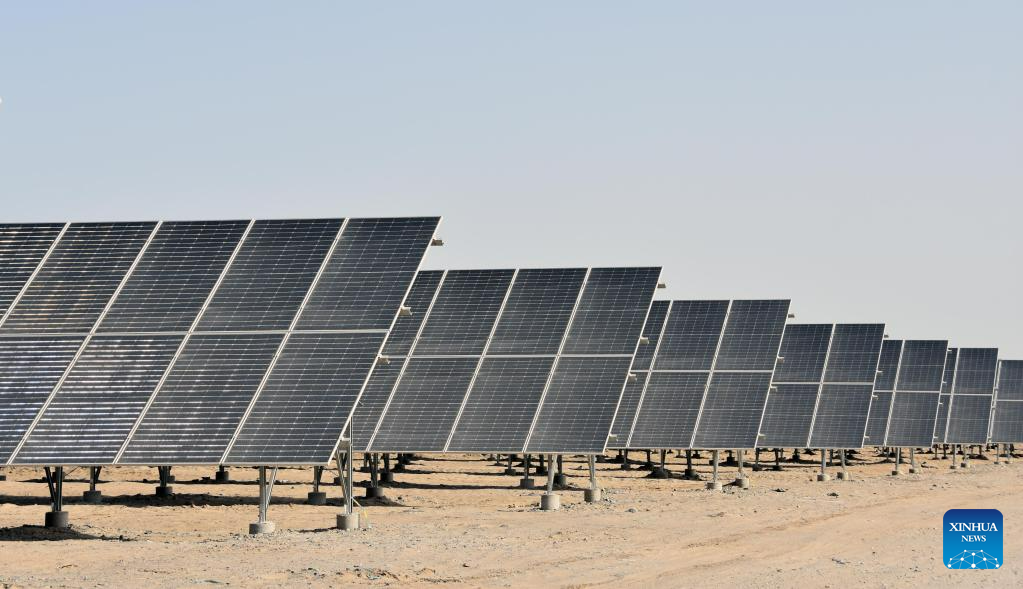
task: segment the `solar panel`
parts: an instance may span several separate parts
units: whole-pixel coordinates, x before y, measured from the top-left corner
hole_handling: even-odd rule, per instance
[[[12,308],[0,327],[0,332],[45,333],[85,333],[91,330],[154,230],[156,223],[76,223],[69,226],[44,261],[18,301]]]
[[[987,444],[990,426],[990,420],[998,361],[998,350],[994,348],[959,348],[947,411],[947,425],[940,440],[952,444]]]
[[[62,224],[0,224],[0,320],[4,317],[25,286],[64,228]]]
[[[838,449],[858,448],[863,445],[878,367],[884,334],[884,324],[836,324],[828,354],[826,367],[812,424],[808,447]]]
[[[764,410],[788,312],[788,301],[671,301],[656,342],[649,374],[641,373],[643,385],[628,434],[611,447],[636,448],[705,448],[709,449],[754,447]]]
[[[952,386],[954,381],[956,366],[958,358],[958,349],[952,348],[947,351],[945,369],[942,384],[941,394],[939,398],[939,407],[935,425],[934,438],[937,441],[944,441],[946,429],[948,422],[948,417]]]
[[[833,324],[792,324],[785,327],[779,357],[783,359],[775,370],[772,389],[767,401],[760,430],[760,445],[767,447],[798,447],[805,446],[809,437],[832,337]]]
[[[400,359],[404,369],[372,381],[354,417],[356,447],[375,452],[552,452],[595,453],[603,450],[659,273],[656,269],[549,269],[448,271],[441,277],[418,278],[412,291],[421,285],[420,307],[431,298],[415,327],[415,311],[396,325],[404,342],[394,350],[411,354]],[[642,316],[639,321],[615,320],[600,331],[592,321],[614,309],[624,318]],[[565,353],[573,337],[578,349],[598,350],[593,353]],[[634,343],[629,353],[614,353],[629,338]],[[588,319],[576,326],[582,312]],[[387,395],[387,384],[395,383]]]
[[[18,455],[18,463],[45,465],[59,463],[94,464],[110,464],[113,460],[183,339],[180,335],[160,336],[101,336],[92,338],[52,397]]]
[[[948,348],[947,340],[905,340],[903,347],[895,389],[892,397],[884,446],[892,447],[928,447],[934,443],[934,433]]]
[[[84,336],[63,337],[45,336],[19,336],[0,338],[0,464],[6,464],[19,444],[52,391],[59,381],[84,341]]]
[[[644,325],[642,335],[647,341],[647,345],[640,345],[633,361],[632,372],[637,375],[636,379],[626,383],[611,432],[609,447],[623,447],[628,440],[638,406],[651,369],[654,353],[660,344],[660,339],[670,304],[670,301],[654,301],[651,305],[647,320]]]
[[[8,464],[324,464],[330,460],[371,372],[439,219],[321,219],[290,221],[218,221],[147,223],[99,223],[41,226],[0,226],[0,258],[10,257],[12,272],[0,275],[0,294],[8,293],[10,308],[0,327],[0,358],[7,352],[27,361],[9,374],[0,366],[1,456]],[[56,331],[82,334],[74,338],[44,336]]]
[[[870,446],[883,446],[891,409],[891,402],[895,386],[904,343],[903,340],[894,340],[888,339],[883,342],[879,358],[876,378],[874,384],[874,398],[870,405],[866,431],[864,438],[864,444]]]
[[[1017,360],[1000,360],[997,375],[997,385],[992,420],[990,442],[995,443],[1015,444],[1023,441],[1023,361]]]

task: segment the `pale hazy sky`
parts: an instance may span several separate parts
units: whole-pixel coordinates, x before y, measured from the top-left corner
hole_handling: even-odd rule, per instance
[[[664,266],[665,298],[791,297],[798,321],[885,321],[892,338],[949,338],[954,346],[1000,346],[1003,357],[1023,357],[1023,233],[1023,2],[901,2],[480,2],[218,2],[7,3],[0,12],[0,218],[6,221],[167,219],[441,214],[446,247],[430,251],[429,267],[487,267],[639,264]]]

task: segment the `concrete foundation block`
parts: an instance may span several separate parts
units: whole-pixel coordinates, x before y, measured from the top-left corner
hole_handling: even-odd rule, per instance
[[[365,498],[384,498],[384,490],[380,487],[367,487],[365,493]]]
[[[590,503],[595,503],[601,501],[602,497],[602,492],[600,488],[596,489],[586,489],[584,492],[584,498],[585,502]]]
[[[819,482],[826,482],[830,480],[830,476],[828,474],[824,473],[818,473],[816,476],[816,480]]]
[[[971,467],[970,466],[969,463],[962,462],[959,464],[959,468],[963,469],[967,469]]]
[[[269,534],[274,532],[276,528],[274,522],[268,522],[255,522],[249,524],[249,534],[253,535],[264,534]]]
[[[686,480],[692,480],[690,481],[700,480],[699,475],[692,469],[686,468],[683,474],[683,478]]]
[[[891,472],[891,476],[900,476],[901,474],[902,473],[898,470],[894,470]]]
[[[721,481],[711,481],[706,483],[706,489],[713,491],[721,491],[723,487]]]
[[[215,474],[215,479],[214,479],[216,483],[230,483],[230,475],[229,471],[220,471],[218,470]]]
[[[337,515],[337,528],[343,530],[354,530],[360,528],[360,519],[358,513],[353,513],[351,514],[341,514]]]
[[[46,528],[57,529],[65,529],[70,527],[69,520],[69,513],[65,511],[59,511],[57,512],[51,511],[45,513],[44,524]]]
[[[0,481],[6,481],[7,479],[6,475],[1,473],[0,474]]]
[[[170,498],[173,494],[173,486],[157,486],[155,489],[155,496],[159,498]]]
[[[554,494],[546,494],[541,496],[541,509],[544,511],[554,511],[560,509],[561,504],[560,501],[560,495]]]
[[[384,484],[394,484],[394,476],[393,472],[388,471],[381,474],[380,482]]]
[[[509,467],[504,469],[504,474],[510,476],[515,476],[519,474],[519,473],[516,469],[512,467]]]
[[[743,489],[749,489],[751,484],[750,479],[745,477],[735,479],[735,484],[738,488]]]
[[[534,489],[535,485],[534,479],[530,478],[522,478],[519,482],[519,488],[528,489]]]
[[[561,474],[556,474],[554,478],[554,484],[558,486],[563,486],[561,487],[567,486],[567,475]]]
[[[91,504],[98,504],[102,502],[102,491],[98,490],[87,490],[83,492],[83,502]]]
[[[836,474],[836,479],[839,480],[846,481],[850,480],[850,474],[845,471],[841,471]]]
[[[325,505],[327,500],[327,494],[324,492],[308,492],[307,499],[306,503],[312,505]]]
[[[918,469],[914,467],[910,467],[908,470],[908,473],[911,474],[916,474],[918,471]]]

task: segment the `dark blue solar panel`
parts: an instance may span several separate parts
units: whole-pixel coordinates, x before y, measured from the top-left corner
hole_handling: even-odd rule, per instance
[[[255,222],[198,324],[199,331],[288,329],[342,224],[341,219],[322,219],[318,220],[275,220]]]
[[[357,451],[366,451],[371,437],[401,372],[404,364],[403,358],[392,358],[389,364],[379,365],[375,367],[359,400],[351,421],[350,427],[353,446]]]
[[[875,390],[880,391],[890,391],[894,390],[899,367],[899,363],[901,356],[903,340],[885,340],[883,343],[879,360],[877,376],[875,382]]]
[[[224,221],[220,222],[169,222],[162,224],[100,325],[100,331],[188,331],[211,292],[245,231],[249,221]]]
[[[958,359],[958,349],[953,348],[948,350],[947,354],[942,384],[941,392],[947,395],[951,394],[955,376],[956,366]]]
[[[788,313],[789,300],[737,300],[732,302],[715,366],[715,370],[773,370],[774,368]]]
[[[1000,400],[1023,400],[1023,361],[1017,360],[1000,360],[997,384],[997,398]]]
[[[4,315],[35,270],[64,226],[60,224],[0,224],[0,318]]]
[[[594,268],[589,274],[581,299],[570,327],[563,351],[564,354],[621,354],[634,355],[660,274],[660,268]]]
[[[618,403],[624,387],[631,362],[631,357],[594,358],[590,357],[561,357],[557,364],[526,449],[530,453],[592,453],[603,452]],[[642,324],[641,319],[635,336]]]
[[[669,317],[665,325],[655,365],[656,370],[710,370],[712,365],[728,310],[729,300],[719,301],[673,301]]]
[[[643,391],[650,373],[646,372],[634,372],[638,377],[634,380],[627,381],[619,404],[611,430],[611,438],[608,444],[608,448],[625,448],[636,414]]]
[[[21,336],[0,338],[0,465],[6,463],[76,354],[85,337],[43,337]]]
[[[897,391],[916,391],[921,392],[940,391],[948,347],[946,340],[907,340],[903,348],[902,359],[900,364]]]
[[[473,384],[447,450],[454,452],[520,452],[523,446],[554,362],[553,358],[503,358],[485,358]]]
[[[708,377],[708,373],[652,372],[643,398],[642,418],[636,422],[635,428],[628,443],[632,448],[688,448],[691,441],[701,401],[705,391]]]
[[[833,326],[829,324],[792,324],[785,328],[779,356],[785,359],[775,368],[774,383],[819,383],[822,379]]]
[[[956,370],[954,394],[985,395],[993,395],[998,358],[998,350],[994,348],[961,348],[959,352],[959,357]]]
[[[478,363],[477,358],[412,358],[399,381],[393,396],[370,447],[374,452],[443,451],[454,422]]]
[[[35,332],[86,332],[90,331],[136,259],[156,225],[155,223],[77,223],[70,226],[59,241],[2,326],[2,331]]]
[[[663,330],[670,303],[669,301],[653,301],[642,335],[648,340],[648,344],[642,344],[637,348],[632,367],[634,371],[649,370]]]
[[[299,319],[296,329],[305,330],[334,329],[338,330],[371,329],[389,329],[399,306],[414,277],[439,222],[437,217],[422,218],[397,218],[351,219],[345,227],[332,254]]]
[[[883,446],[889,418],[893,393],[889,391],[874,391],[874,398],[870,406],[864,443],[865,446]]]
[[[771,372],[726,372],[713,375],[700,417],[693,447],[709,449],[750,448],[757,447],[757,436],[760,422],[765,406],[771,379]]]
[[[868,384],[824,384],[821,391],[810,441],[811,448],[826,448],[849,449],[860,448],[863,444],[873,386]]]
[[[819,384],[776,384],[768,397],[760,432],[760,446],[769,447],[802,447],[807,444],[818,396]]]
[[[128,444],[119,463],[134,464],[214,464],[219,463],[283,338],[277,334],[224,335],[193,335],[188,341]]]
[[[510,270],[464,270],[466,271],[448,271],[412,355],[419,356],[435,354],[448,355],[482,354],[501,306],[506,296],[514,271]]]
[[[183,336],[168,336],[93,337],[79,357],[14,460],[17,464],[109,464],[116,456],[178,348]]]
[[[585,269],[525,269],[518,272],[487,353],[491,355],[510,354],[554,354],[558,351],[586,273]]]
[[[825,381],[832,383],[874,383],[884,332],[884,324],[836,324],[825,373]]]
[[[294,333],[287,340],[248,416],[242,425],[226,460],[230,463],[270,463],[274,464],[325,463],[329,461],[379,351],[384,333]]]
[[[928,447],[934,443],[934,432],[940,393],[936,391],[932,393],[922,392],[896,392],[893,402],[885,445],[895,447]]]
[[[391,356],[405,356],[410,352],[416,336],[427,314],[443,275],[444,271],[423,271],[418,274],[403,305],[410,309],[411,315],[399,316],[391,330],[384,348],[384,354]]]

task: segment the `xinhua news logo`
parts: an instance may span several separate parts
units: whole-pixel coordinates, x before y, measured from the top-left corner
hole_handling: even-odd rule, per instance
[[[1003,517],[1000,511],[992,509],[953,509],[945,512],[943,520],[943,563],[946,569],[1000,569],[1003,564]]]

